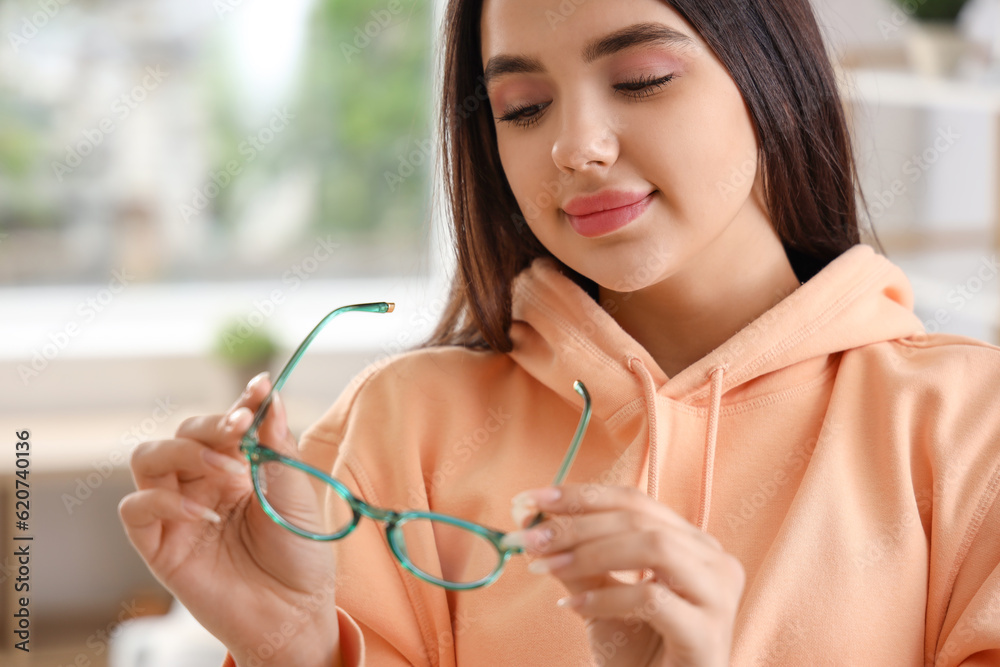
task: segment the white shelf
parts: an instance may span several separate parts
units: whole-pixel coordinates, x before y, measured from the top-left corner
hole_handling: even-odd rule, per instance
[[[854,102],[879,105],[935,109],[952,109],[995,113],[1000,111],[1000,86],[994,84],[926,77],[905,71],[870,69],[843,70],[839,80],[844,97]]]

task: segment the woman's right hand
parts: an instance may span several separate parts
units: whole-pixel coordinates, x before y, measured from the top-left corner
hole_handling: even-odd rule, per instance
[[[331,544],[300,538],[271,520],[255,497],[246,458],[239,449],[240,439],[250,425],[253,413],[271,390],[269,380],[263,374],[252,380],[245,392],[225,415],[197,416],[183,421],[172,440],[143,442],[134,449],[130,463],[137,490],[123,498],[118,509],[128,537],[155,576],[182,603],[204,627],[227,646],[239,665],[334,665],[339,662],[338,627],[334,595],[335,566]],[[261,442],[281,453],[296,457],[297,444],[288,430],[284,408],[276,392],[259,432]],[[316,513],[322,512],[317,499]]]

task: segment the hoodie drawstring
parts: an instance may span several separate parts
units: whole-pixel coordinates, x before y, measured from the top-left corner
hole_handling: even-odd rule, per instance
[[[725,366],[718,366],[712,370],[711,375],[712,380],[710,401],[711,405],[709,413],[706,438],[705,459],[704,459],[699,516],[697,525],[703,532],[707,532],[709,513],[714,472],[719,416]]]
[[[703,532],[707,532],[712,487],[723,382],[726,365],[719,365],[711,371],[711,382],[710,405],[703,468],[698,521],[697,525]],[[647,405],[648,445],[647,494],[654,500],[658,499],[658,479],[657,446],[658,442],[656,400],[656,393],[651,373],[641,359],[630,355],[628,359],[629,370],[638,375],[643,385],[644,397]]]
[[[629,357],[628,362],[631,371],[636,373],[636,366],[642,372],[638,374],[642,382],[647,409],[648,442],[647,495],[656,500],[658,495],[657,432],[657,416],[655,396],[655,389],[652,376],[641,359],[634,357]]]

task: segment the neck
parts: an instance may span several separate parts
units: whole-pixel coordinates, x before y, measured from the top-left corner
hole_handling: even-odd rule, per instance
[[[625,331],[646,349],[668,377],[672,377],[708,354],[800,286],[779,238],[766,218],[756,216],[747,220],[736,219],[713,241],[695,256],[686,258],[683,267],[659,282],[634,292],[622,293],[600,287],[599,301]]]

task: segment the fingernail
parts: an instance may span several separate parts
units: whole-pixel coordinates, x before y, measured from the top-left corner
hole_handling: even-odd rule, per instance
[[[255,387],[265,378],[269,376],[269,372],[265,371],[255,376],[248,382],[247,387],[244,393],[247,397],[250,395]]]
[[[216,468],[232,474],[242,474],[248,471],[245,464],[238,460],[207,448],[202,450],[202,456],[206,462]]]
[[[516,526],[521,527],[525,526],[525,522],[531,517],[539,512],[537,505],[529,501],[518,502],[513,504],[511,510],[511,514]]]
[[[227,432],[231,432],[236,429],[237,425],[244,421],[249,415],[252,419],[252,413],[248,407],[244,406],[232,412],[227,418],[223,429]]]
[[[565,597],[558,600],[556,604],[561,607],[575,609],[580,608],[585,605],[590,594],[590,592],[588,591],[581,594]]]
[[[533,502],[539,505],[553,502],[557,500],[561,497],[561,493],[560,489],[553,487],[534,489],[522,492],[512,498],[512,504]]]
[[[525,548],[524,533],[523,529],[505,534],[503,538],[501,538],[501,547],[506,549],[515,548]]]
[[[554,536],[554,532],[549,528],[535,528],[531,529],[514,531],[505,535],[501,540],[501,545],[507,547],[517,547],[523,549],[527,547],[536,550],[540,550],[545,548],[550,543]]]
[[[567,565],[573,561],[573,553],[565,553],[546,558],[541,558],[531,561],[528,565],[528,570],[533,573],[540,574],[544,574],[561,567]]]
[[[214,511],[195,502],[186,497],[182,499],[183,508],[193,517],[205,519],[217,524],[221,524],[222,520],[220,516]]]
[[[234,409],[242,402],[249,398],[252,393],[255,386],[265,377],[267,377],[269,374],[266,370],[253,377],[248,383],[240,396],[231,407],[230,410]]]

